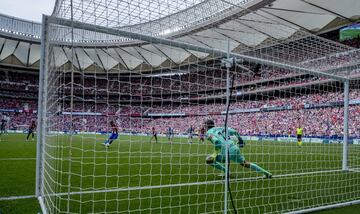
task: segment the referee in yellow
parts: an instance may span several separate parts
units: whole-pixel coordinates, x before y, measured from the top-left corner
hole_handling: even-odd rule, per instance
[[[297,129],[296,128],[297,142],[298,146],[301,147],[302,143],[303,129],[300,125],[299,125]]]

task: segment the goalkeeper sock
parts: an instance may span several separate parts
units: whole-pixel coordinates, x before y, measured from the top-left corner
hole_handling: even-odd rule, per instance
[[[262,168],[261,167],[254,163],[250,163],[250,167],[251,169],[257,171],[255,172],[260,172],[267,176],[270,175],[271,175],[271,173]]]

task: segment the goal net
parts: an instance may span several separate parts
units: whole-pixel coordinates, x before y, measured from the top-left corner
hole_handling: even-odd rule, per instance
[[[278,213],[302,211],[323,206],[357,200],[360,196],[357,150],[358,121],[346,116],[359,112],[358,100],[359,92],[355,82],[349,83],[348,77],[356,76],[358,53],[349,47],[312,35],[278,20],[269,19],[262,11],[254,12],[249,9],[255,1],[114,1],[110,0],[78,1],[63,0],[57,2],[53,15],[43,19],[42,60],[40,77],[37,194],[44,213],[216,213],[237,211],[243,213]],[[209,121],[213,121],[216,129],[210,129]]]

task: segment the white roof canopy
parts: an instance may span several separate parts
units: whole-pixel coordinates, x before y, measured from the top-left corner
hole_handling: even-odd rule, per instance
[[[92,7],[97,6],[98,12],[92,14],[76,12],[74,18],[93,24],[109,26],[136,32],[140,31],[150,35],[182,41],[200,46],[213,48],[226,51],[230,40],[230,50],[242,53],[247,53],[295,39],[299,39],[328,29],[353,22],[360,17],[360,1],[356,0],[260,0],[234,1],[202,0],[180,1],[150,0],[146,1],[142,0],[129,1],[125,5],[124,1],[112,1],[117,3],[118,10],[114,10],[114,7],[105,7],[105,0],[95,0]],[[136,71],[140,65],[156,68],[169,61],[173,65],[185,63],[190,57],[202,60],[209,56],[209,54],[196,51],[166,46],[161,44],[149,44],[136,40],[130,40],[119,37],[77,32],[76,36],[93,41],[85,43],[81,39],[77,39],[78,44],[73,52],[66,44],[70,32],[62,34],[63,46],[56,48],[55,64],[59,66],[71,61],[76,68],[85,71],[95,65],[107,71],[120,66],[128,71]],[[17,58],[21,65],[27,67],[38,64],[40,57],[39,33],[40,24],[0,15],[0,62],[9,57]],[[59,2],[54,11],[57,16],[69,18],[68,0],[57,1]],[[351,50],[351,48],[339,45],[335,47],[325,40],[320,40],[324,45],[324,53],[332,53]],[[198,20],[193,15],[200,10],[204,13]],[[90,4],[86,1],[78,1],[79,4]],[[126,12],[118,14],[119,8]],[[174,25],[181,22],[182,26]],[[116,15],[118,21],[114,22]],[[93,21],[95,16],[98,21]],[[255,11],[248,11],[255,8]],[[111,39],[110,43],[106,38]]]

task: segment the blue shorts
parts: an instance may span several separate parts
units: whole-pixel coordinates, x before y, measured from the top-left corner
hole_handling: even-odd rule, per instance
[[[109,139],[113,139],[113,140],[118,138],[118,134],[114,133],[112,133],[109,138]]]

